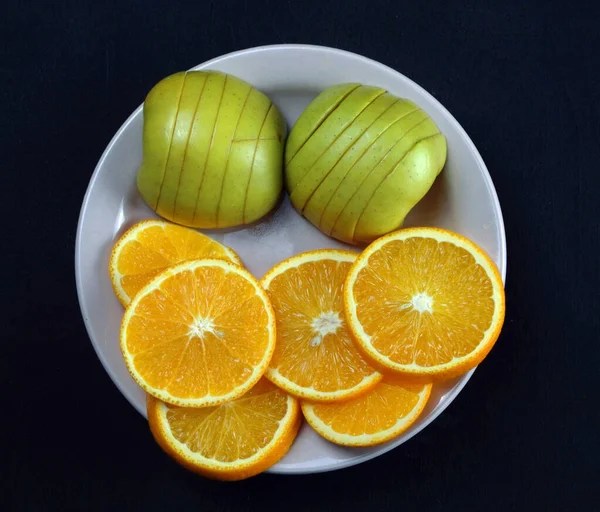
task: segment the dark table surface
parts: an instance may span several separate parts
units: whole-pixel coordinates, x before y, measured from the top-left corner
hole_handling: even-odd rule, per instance
[[[2,352],[0,359],[3,404],[0,493],[3,510],[336,510],[419,511],[600,510],[599,372],[598,263],[600,128],[600,9],[596,2],[442,1],[295,2],[291,1],[59,1],[19,2],[4,0],[0,6],[0,137],[2,181]],[[265,44],[294,42],[320,44],[354,51],[390,65],[426,88],[456,116],[475,142],[490,170],[504,211],[508,243],[507,318],[500,341],[450,408],[416,438],[378,459],[350,469],[316,476],[292,477],[265,475],[237,484],[214,483],[185,472],[157,448],[141,416],[122,397],[98,361],[87,336],[76,299],[73,266],[75,229],[81,201],[95,164],[116,130],[159,78],[230,51]]]

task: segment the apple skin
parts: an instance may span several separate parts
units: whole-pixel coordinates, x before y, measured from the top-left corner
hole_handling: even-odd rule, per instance
[[[426,112],[409,100],[397,97],[380,88],[352,83],[336,85],[325,90],[310,103],[291,130],[285,152],[285,184],[294,207],[314,225],[326,234],[347,243],[364,244],[400,227],[409,211],[424,197],[443,168],[446,160],[446,139]]]
[[[279,111],[266,95],[237,77],[214,71],[193,71],[177,73],[165,78],[153,87],[144,101],[143,158],[137,176],[137,187],[145,202],[161,217],[185,226],[201,228],[226,228],[252,223],[264,216],[276,205],[283,187],[282,167],[286,125]]]

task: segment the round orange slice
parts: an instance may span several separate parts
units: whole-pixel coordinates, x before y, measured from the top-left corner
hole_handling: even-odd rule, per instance
[[[223,405],[203,408],[183,408],[166,404],[148,395],[147,404],[149,424],[154,437],[163,450],[185,467],[201,475],[220,480],[240,480],[260,473],[282,459],[294,441],[301,422],[300,409],[297,400],[276,387],[266,379],[261,379],[258,384],[242,397]]]
[[[136,223],[119,238],[112,251],[109,264],[109,273],[114,291],[121,303],[126,307],[136,293],[155,277],[168,267],[186,261],[205,258],[222,259],[240,265],[241,261],[234,251],[197,231],[160,220],[147,220]]]
[[[186,407],[202,407],[216,405],[238,398],[251,388],[264,373],[273,353],[276,338],[274,313],[265,292],[248,271],[236,265],[220,260],[194,260],[169,268],[140,290],[126,310],[121,326],[120,345],[128,369],[135,381],[148,393],[166,402]]]
[[[453,232],[435,228],[412,228],[398,231],[380,238],[367,247],[349,271],[344,292],[346,316],[349,324],[361,349],[377,366],[419,379],[436,380],[451,378],[470,370],[482,361],[497,340],[503,323],[505,311],[505,299],[502,279],[495,265],[483,251],[471,241]]]
[[[355,346],[352,335],[344,319],[343,304],[343,286],[347,273],[358,254],[349,251],[329,250],[320,250],[294,256],[278,264],[265,275],[261,281],[273,305],[277,323],[277,341],[275,351],[266,375],[274,383],[295,396],[316,401],[329,401],[344,400],[373,388],[383,377],[365,362]]]
[[[319,403],[301,402],[302,411],[307,421],[316,432],[326,439],[339,445],[361,447],[377,445],[392,439],[404,432],[415,422],[423,410],[431,393],[432,384],[413,384],[399,377],[387,375],[376,387],[365,394],[341,403]]]

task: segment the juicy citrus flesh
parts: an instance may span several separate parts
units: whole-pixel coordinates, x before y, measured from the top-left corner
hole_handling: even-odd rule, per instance
[[[241,261],[233,250],[197,231],[160,220],[146,220],[137,223],[124,233],[115,245],[110,258],[109,269],[114,291],[122,304],[127,306],[136,293],[167,268],[185,261],[204,258],[222,259],[241,266]]]
[[[483,251],[472,242],[455,233],[435,228],[414,228],[397,231],[376,241],[365,250],[350,270],[345,288],[345,302],[347,318],[360,346],[368,356],[384,367],[408,375],[444,379],[458,375],[474,367],[486,356],[498,337],[504,318],[505,304],[503,284],[495,265]]]
[[[381,381],[381,375],[364,360],[356,347],[351,333],[344,318],[343,285],[348,271],[357,254],[349,251],[321,250],[295,256],[274,267],[261,281],[273,305],[277,322],[277,344],[266,376],[279,386],[296,396],[318,401],[332,401],[345,399],[367,391]]]
[[[166,404],[150,396],[147,401],[148,417],[153,435],[162,448],[183,466],[202,475],[223,480],[238,480],[258,474],[277,462],[287,453],[295,438],[302,420],[298,401],[265,379],[261,380],[241,398],[220,406],[200,408],[184,408]]]
[[[219,260],[195,260],[167,269],[138,293],[125,312],[121,329],[121,348],[129,371],[138,384],[148,393],[166,402],[189,407],[201,407],[219,404],[239,397],[253,386],[265,372],[273,351],[276,337],[274,314],[265,292],[251,275],[239,266]]]
[[[302,410],[308,422],[321,436],[334,443],[347,446],[373,446],[387,441],[403,433],[418,419],[426,404],[431,392],[432,384],[415,384],[394,376],[386,376],[376,387],[364,394],[343,402],[323,404],[319,403],[302,402]]]

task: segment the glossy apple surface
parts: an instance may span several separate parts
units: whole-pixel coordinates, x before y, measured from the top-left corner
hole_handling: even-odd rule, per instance
[[[310,103],[291,130],[285,153],[285,181],[293,206],[324,233],[345,242],[356,244],[367,243],[382,235],[400,227],[409,211],[423,198],[444,166],[446,158],[446,140],[429,116],[411,101],[396,97],[381,88],[352,83],[336,85],[325,90]]]
[[[276,204],[283,186],[282,168],[284,143],[286,131],[284,119],[269,98],[249,84],[233,76],[218,72],[193,71],[177,73],[162,80],[149,93],[144,103],[143,158],[137,177],[138,188],[146,203],[163,218],[186,226],[204,228],[223,228],[252,223],[268,213]]]

